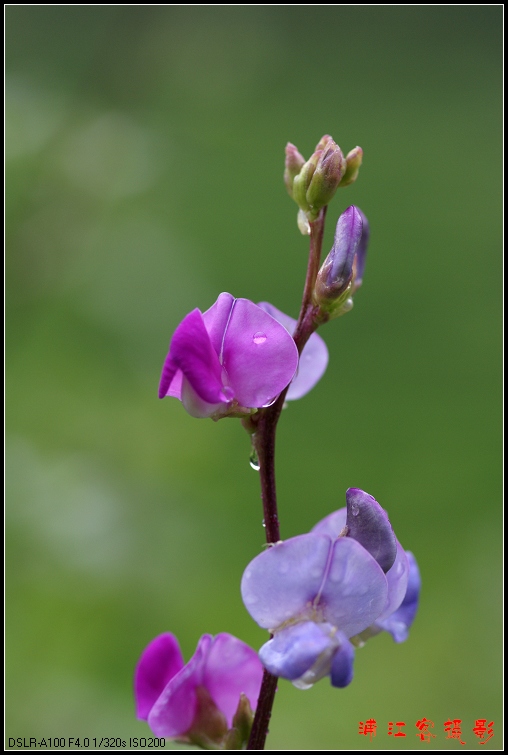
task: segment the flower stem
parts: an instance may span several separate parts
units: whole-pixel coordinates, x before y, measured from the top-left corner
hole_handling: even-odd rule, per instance
[[[253,433],[253,442],[258,458],[266,540],[268,544],[276,544],[280,539],[280,531],[277,507],[275,469],[275,448],[276,430],[288,388],[286,388],[271,406],[261,410],[249,420],[249,431]],[[317,315],[319,308],[313,304],[313,292],[320,263],[326,212],[326,205],[311,225],[309,258],[300,314],[293,337],[300,354],[309,338],[318,326]],[[247,750],[263,750],[266,738],[277,685],[277,678],[265,670]]]

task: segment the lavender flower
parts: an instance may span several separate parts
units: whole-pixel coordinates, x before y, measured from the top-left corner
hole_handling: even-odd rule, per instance
[[[246,416],[254,409],[270,405],[295,376],[299,362],[296,346],[283,319],[294,324],[293,320],[269,305],[258,306],[246,299],[235,299],[231,294],[222,293],[214,305],[202,314],[197,308],[188,314],[176,329],[163,367],[158,397],[172,396],[181,400],[188,413],[196,417]],[[306,353],[302,354],[301,369],[298,373],[298,386],[289,398],[301,397],[315,384],[326,368],[327,358],[326,346],[319,337],[315,336]]]
[[[351,487],[346,494],[346,508],[335,512],[321,522],[309,533],[279,543],[257,556],[246,569],[241,584],[242,596],[247,609],[256,622],[275,636],[260,649],[260,658],[264,666],[274,675],[289,679],[299,688],[306,688],[328,674],[334,686],[343,687],[351,682],[353,675],[354,645],[361,645],[366,638],[387,628],[399,642],[413,620],[418,600],[419,582],[410,572],[410,565],[416,563],[412,556],[410,561],[395,537],[386,513],[371,495]]]
[[[221,742],[234,723],[235,713],[245,708],[246,700],[255,708],[260,688],[263,670],[255,651],[230,634],[223,633],[213,636],[206,634],[200,638],[196,651],[190,661],[185,665],[176,636],[166,633],[155,638],[144,651],[136,668],[134,686],[137,718],[147,721],[155,736],[173,738],[196,743]]]

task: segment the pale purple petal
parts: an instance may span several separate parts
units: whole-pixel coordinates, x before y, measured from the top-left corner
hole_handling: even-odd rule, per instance
[[[294,376],[298,363],[298,353],[293,339],[277,321],[249,300],[240,298],[235,301],[223,341],[222,361],[235,397],[239,404],[246,407],[261,407],[270,403],[288,384]]]
[[[319,656],[329,648],[333,641],[322,629],[319,624],[312,621],[305,621],[288,627],[277,632],[273,638],[263,645],[259,652],[259,656],[266,669],[274,675],[291,680],[299,678],[315,664]]]
[[[207,310],[203,314],[203,320],[214,350],[219,357],[222,352],[224,337],[232,312],[236,299],[230,293],[224,292],[219,295],[216,302]]]
[[[399,608],[387,618],[376,623],[380,628],[390,633],[395,641],[399,643],[405,641],[408,635],[409,629],[413,622],[417,612],[421,585],[421,581],[419,569],[415,558],[410,551],[406,551],[406,555],[409,563],[409,576],[406,594]]]
[[[247,567],[242,578],[241,587],[242,598],[249,613],[260,626],[267,629],[273,629],[291,618],[301,617],[317,595],[325,575],[331,543],[327,536],[310,533],[278,543],[259,554]],[[377,565],[364,550],[365,554],[378,569]]]
[[[355,653],[353,646],[342,632],[337,632],[337,637],[340,642],[340,646],[333,656],[330,675],[331,679],[331,683],[334,687],[341,688],[345,687],[350,684],[353,678],[353,665]]]
[[[340,537],[334,541],[332,553],[325,582],[320,593],[319,604],[324,620],[334,625],[348,637],[354,636],[373,623],[380,614],[386,604],[388,588],[386,578],[378,564],[356,540],[348,537]]]
[[[203,684],[203,675],[206,656],[212,641],[211,635],[203,635],[199,642],[195,653],[191,659],[178,674],[171,679],[155,703],[148,717],[148,723],[156,737],[176,737],[184,734],[190,729],[195,716],[197,705],[196,687]]]
[[[314,532],[328,535],[334,540],[343,530],[346,524],[347,510],[345,506],[329,515],[316,524],[310,532]]]
[[[177,328],[171,341],[169,353],[164,363],[159,390],[159,397],[165,397],[178,368],[181,370],[198,396],[207,403],[213,404],[229,400],[229,396],[224,394],[221,376],[222,372],[219,359],[213,348],[200,311],[196,308],[184,318]]]
[[[388,594],[387,603],[383,611],[377,620],[378,622],[390,616],[401,604],[407,592],[409,569],[409,562],[404,550],[397,540],[397,555],[393,565],[386,574],[388,586]]]
[[[174,397],[181,400],[182,391],[183,373],[179,368],[174,375],[166,392],[165,396]]]
[[[214,638],[206,659],[203,682],[220,711],[225,715],[229,728],[232,724],[232,720],[238,706],[240,694],[244,693],[248,698],[252,708],[256,708],[263,672],[263,668],[256,652],[247,645],[232,635],[225,633],[221,633]]]
[[[286,400],[295,400],[300,398],[310,391],[323,375],[328,363],[328,350],[324,341],[318,334],[314,333],[310,337],[301,354],[296,374],[291,383],[286,396]],[[290,334],[294,334],[297,321],[279,310],[268,302],[260,302],[259,306],[283,325]]]
[[[136,707],[136,714],[139,719],[146,720],[154,704],[167,684],[184,666],[184,662],[177,639],[172,633],[165,633],[153,639],[143,652],[136,668],[134,680],[134,691]]]
[[[220,411],[218,410],[226,411],[228,405],[226,402],[214,403],[209,403],[203,400],[196,392],[187,378],[183,376],[180,395],[180,399],[187,412],[192,416],[196,418],[208,418]]]
[[[347,516],[346,522],[348,529],[347,535],[360,543],[373,557],[379,564],[384,572],[388,571],[394,563],[397,551],[397,541],[386,512],[372,496],[357,488],[349,488],[346,492]]]

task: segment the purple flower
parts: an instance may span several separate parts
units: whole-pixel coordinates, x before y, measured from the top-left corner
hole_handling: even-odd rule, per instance
[[[231,727],[242,693],[247,699],[255,709],[260,688],[263,670],[257,655],[251,648],[230,634],[222,633],[213,637],[207,634],[203,635],[191,660],[185,665],[177,640],[173,634],[165,633],[155,638],[143,652],[135,671],[134,688],[137,718],[147,721],[156,737],[178,738],[196,742],[205,738],[211,741],[220,741]]]
[[[386,513],[373,497],[358,489],[350,488],[346,493],[346,508],[335,512],[316,525],[311,532],[276,544],[256,557],[245,570],[241,584],[242,596],[247,609],[256,622],[274,635],[261,649],[259,655],[264,666],[274,675],[289,679],[299,688],[306,688],[324,676],[330,675],[333,686],[342,687],[351,682],[353,675],[354,645],[361,645],[366,638],[385,629],[398,641],[404,639],[416,612],[420,580],[414,577],[414,557],[408,557],[396,539]]]
[[[290,382],[296,373],[299,361],[296,346],[284,323],[277,322],[283,318],[292,321],[270,305],[258,306],[246,299],[236,299],[228,293],[222,293],[212,307],[202,314],[197,308],[187,315],[177,328],[171,341],[169,352],[164,363],[159,389],[159,397],[172,396],[178,398],[193,417],[244,416],[254,409],[270,405]],[[310,377],[299,377],[296,399],[307,392],[319,378],[326,367],[327,353],[323,342],[319,339],[322,348],[311,347],[307,354],[319,353],[319,369],[308,363],[308,358],[302,353],[302,365],[308,365],[308,369],[302,371]]]

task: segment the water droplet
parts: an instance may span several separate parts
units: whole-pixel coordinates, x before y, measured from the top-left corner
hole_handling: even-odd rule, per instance
[[[263,528],[266,528],[266,524],[264,519],[263,518],[262,523]]]
[[[264,343],[267,339],[267,337],[265,333],[261,332],[256,332],[253,336],[253,342],[258,345]]]
[[[251,454],[250,453],[249,461],[251,468],[255,470],[255,471],[259,471],[260,467],[260,465],[257,453],[254,447],[252,447]]]
[[[351,512],[354,517],[358,516],[359,512],[359,508],[358,504],[354,503],[351,506]]]
[[[224,386],[223,389],[223,393],[226,398],[227,401],[231,401],[234,397],[234,390],[229,386]]]

